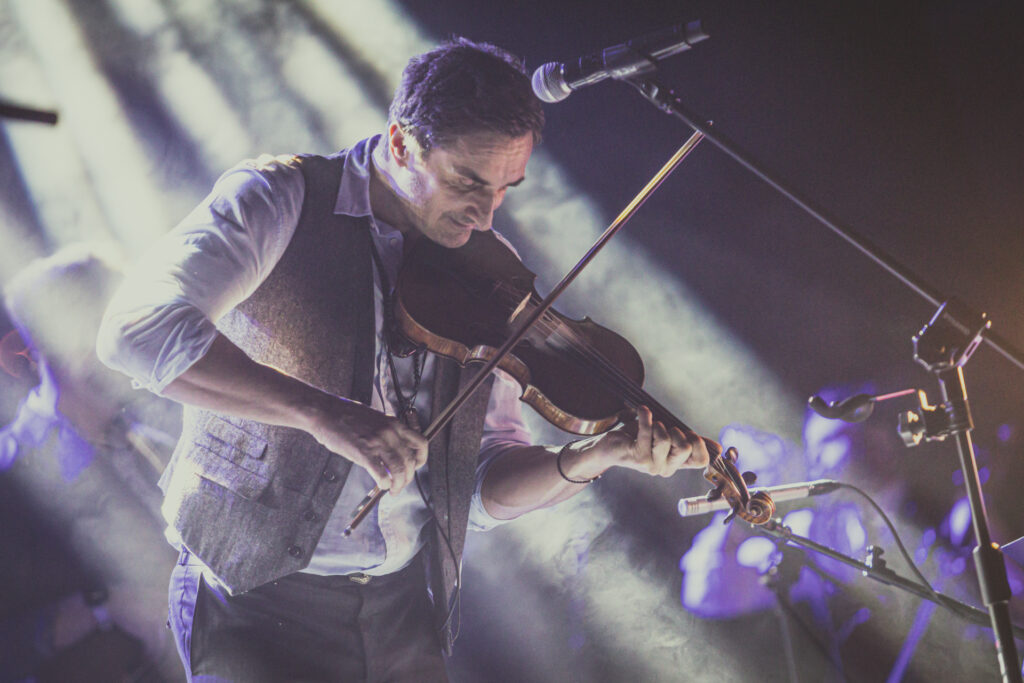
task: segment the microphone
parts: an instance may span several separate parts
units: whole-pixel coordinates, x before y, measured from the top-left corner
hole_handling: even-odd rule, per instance
[[[680,24],[607,48],[601,52],[583,57],[574,63],[564,63],[551,62],[536,68],[532,78],[532,87],[537,97],[546,103],[556,103],[568,97],[573,90],[611,78],[622,80],[654,70],[656,62],[689,49],[696,43],[710,37],[704,32],[699,19],[685,24]]]
[[[861,393],[836,402],[827,402],[818,395],[813,396],[808,399],[808,406],[817,413],[827,419],[840,419],[847,422],[854,423],[865,421],[873,412],[875,397],[867,394]]]
[[[873,396],[861,393],[836,402],[827,402],[818,395],[813,396],[808,399],[808,406],[818,414],[828,419],[840,419],[847,422],[854,423],[865,421],[872,414],[875,403],[911,394],[919,391],[912,388],[882,395]],[[927,400],[923,397],[921,405],[927,405]]]
[[[820,479],[814,481],[782,485],[757,489],[751,489],[751,493],[762,491],[770,495],[775,502],[781,502],[829,493],[840,487],[842,483],[828,479]],[[710,501],[704,496],[679,499],[678,506],[679,515],[683,517],[709,513],[717,511],[730,509],[730,503],[723,498]]]

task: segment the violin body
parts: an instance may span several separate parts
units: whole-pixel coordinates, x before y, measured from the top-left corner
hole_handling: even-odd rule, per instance
[[[525,268],[513,251],[490,231],[474,231],[466,245],[452,250],[423,238],[413,245],[403,262],[393,299],[395,320],[391,322],[408,341],[465,365],[476,361],[485,362],[497,356],[497,351],[518,329],[520,322],[542,302],[534,287],[535,275]],[[515,378],[523,388],[522,399],[558,428],[581,435],[598,434],[631,419],[640,404],[650,408],[655,419],[669,428],[693,431],[642,389],[644,370],[640,355],[626,339],[588,319],[571,320],[550,308],[497,365]],[[763,491],[750,495],[747,486],[757,478],[751,473],[740,474],[736,467],[737,453],[732,447],[724,453],[712,453],[703,475],[713,486],[708,499],[725,497],[734,511],[725,521],[737,516],[753,524],[765,524],[774,513],[774,502]],[[365,506],[360,505],[354,526]]]
[[[534,287],[535,275],[524,266],[515,254],[490,231],[475,231],[466,245],[454,250],[421,238],[407,255],[398,279],[395,300],[396,325],[409,341],[463,364],[491,359],[519,322],[541,299]],[[593,362],[612,365],[608,372],[641,386],[645,373],[641,357],[626,339],[586,318],[574,321],[552,310],[541,320],[498,366],[516,379],[524,390],[521,398],[555,426],[574,434],[589,435],[604,432],[614,426],[629,407],[610,381],[608,374],[594,371]]]

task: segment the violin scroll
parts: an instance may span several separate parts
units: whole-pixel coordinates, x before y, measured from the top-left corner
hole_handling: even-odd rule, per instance
[[[726,524],[737,516],[751,524],[760,525],[769,521],[775,513],[775,503],[767,493],[760,491],[751,495],[747,487],[756,480],[756,474],[747,471],[741,475],[736,467],[738,454],[735,448],[730,447],[725,452],[712,457],[704,471],[704,476],[714,487],[707,495],[708,501],[724,497],[733,510],[724,520]]]

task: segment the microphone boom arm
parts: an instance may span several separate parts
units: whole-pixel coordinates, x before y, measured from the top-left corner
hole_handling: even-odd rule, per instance
[[[826,556],[860,571],[863,576],[871,578],[884,584],[898,588],[923,599],[929,600],[968,621],[984,627],[991,627],[989,612],[964,603],[937,591],[930,591],[924,586],[899,574],[880,563],[882,566],[861,562],[809,538],[795,534],[789,528],[774,519],[764,525],[751,527],[763,534],[799,547],[804,552],[810,550]],[[1010,628],[1017,637],[1024,637],[1024,628],[1012,623]]]

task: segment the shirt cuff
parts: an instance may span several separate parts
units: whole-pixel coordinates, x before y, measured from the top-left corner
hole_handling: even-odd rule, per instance
[[[130,314],[106,318],[97,341],[97,354],[107,366],[131,376],[135,388],[144,388],[158,394],[206,354],[218,333],[215,325],[199,310],[192,306],[178,303],[159,307],[142,317],[134,319]]]

